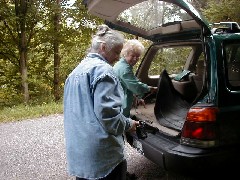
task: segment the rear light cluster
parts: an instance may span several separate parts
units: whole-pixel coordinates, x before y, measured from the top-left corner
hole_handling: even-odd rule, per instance
[[[213,147],[217,145],[217,136],[216,117],[218,112],[218,108],[212,107],[192,107],[187,114],[186,120],[183,127],[181,137],[181,144],[192,146],[196,147],[205,148]]]

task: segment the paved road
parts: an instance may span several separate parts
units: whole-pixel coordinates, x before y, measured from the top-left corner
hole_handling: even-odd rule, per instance
[[[0,180],[73,180],[75,178],[68,175],[66,169],[66,161],[63,132],[63,114],[51,116],[11,123],[4,123],[0,124]],[[126,153],[128,164],[128,171],[136,173],[140,180],[160,180],[167,179],[164,171],[131,148],[127,145]]]

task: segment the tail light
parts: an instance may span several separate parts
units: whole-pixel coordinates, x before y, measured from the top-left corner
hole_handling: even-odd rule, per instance
[[[181,137],[181,141],[180,139],[181,144],[192,146],[196,147],[205,148],[213,147],[217,145],[217,136],[216,117],[218,112],[218,108],[212,107],[192,107],[187,114],[186,120],[183,127]]]

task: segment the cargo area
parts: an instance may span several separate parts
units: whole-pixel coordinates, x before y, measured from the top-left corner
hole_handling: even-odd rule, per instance
[[[156,87],[158,87],[158,92],[155,94],[146,94],[144,98],[146,105],[145,107],[141,105],[134,105],[131,111],[131,115],[134,116],[134,115],[139,119],[145,121],[153,126],[157,128],[164,133],[171,136],[178,136],[182,129],[188,111],[191,106],[196,103],[202,91],[203,87],[203,76],[204,68],[203,61],[202,61],[197,64],[195,72],[196,73],[184,72],[176,77],[170,77],[167,71],[165,69],[160,75]]]

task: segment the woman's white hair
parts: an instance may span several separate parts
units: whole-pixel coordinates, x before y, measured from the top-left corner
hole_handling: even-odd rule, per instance
[[[114,47],[125,42],[124,37],[122,34],[108,27],[108,26],[104,24],[99,26],[97,31],[95,35],[93,36],[91,45],[90,50],[90,52],[95,52],[99,50],[100,46],[101,43],[105,43],[108,50],[110,50]]]
[[[139,40],[135,39],[130,39],[132,40],[127,40],[125,43],[121,52],[121,56],[123,56],[123,57],[127,55],[130,51],[131,52],[142,54],[143,53],[145,48],[144,47],[143,45]]]

